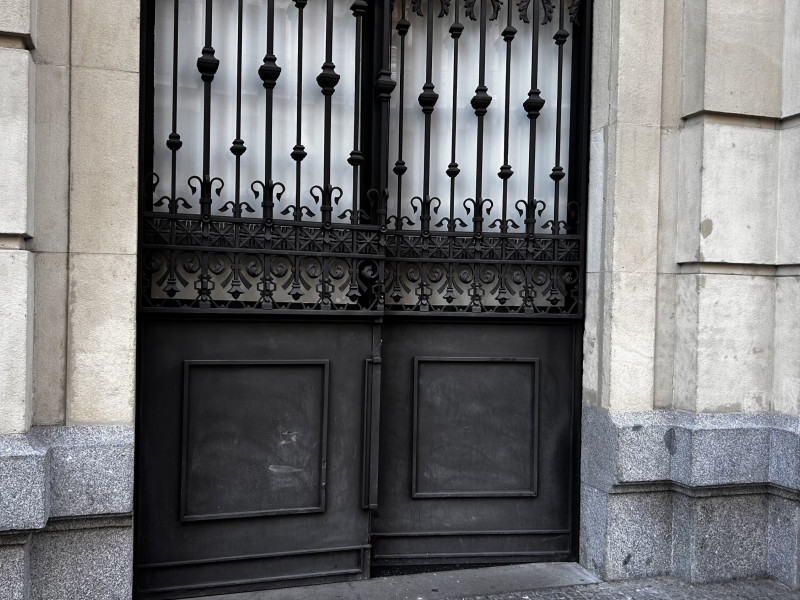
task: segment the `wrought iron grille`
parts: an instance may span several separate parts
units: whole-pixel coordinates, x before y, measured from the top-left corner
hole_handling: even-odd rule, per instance
[[[589,2],[577,0],[431,0],[157,0],[150,5],[147,52],[154,67],[143,97],[147,127],[142,160],[146,175],[142,184],[140,308],[147,311],[307,311],[378,314],[388,313],[512,315],[581,318],[583,309],[583,226],[586,159],[586,72]],[[551,73],[544,86],[542,69]]]

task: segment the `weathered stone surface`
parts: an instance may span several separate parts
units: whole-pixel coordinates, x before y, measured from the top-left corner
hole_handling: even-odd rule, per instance
[[[767,548],[768,498],[761,493],[726,497],[690,498],[675,512],[674,523],[675,529],[690,528],[685,535],[688,544],[674,548],[677,563],[676,574],[687,581],[698,583],[767,575]],[[684,553],[688,555],[685,559],[677,559]]]
[[[32,597],[38,600],[128,600],[131,596],[132,542],[132,531],[130,527],[105,527],[101,528],[40,532],[33,537],[30,561],[31,585]]]
[[[62,66],[45,65],[37,65],[36,72],[35,139],[35,164],[34,181],[36,196],[32,207],[35,236],[29,241],[29,248],[35,251],[66,252],[68,248],[69,202],[69,150],[70,146],[69,103],[69,68]]]
[[[617,579],[670,572],[694,583],[769,574],[790,585],[797,586],[798,545],[800,505],[796,496],[800,489],[800,419],[776,413],[699,414],[677,411],[617,413],[585,406],[583,412],[581,481],[582,485],[581,563],[603,578]],[[650,536],[648,527],[660,534],[661,542]],[[668,514],[671,526],[664,525]]]
[[[38,0],[36,15],[36,43],[32,53],[37,65],[59,65],[64,66],[69,65],[70,39],[70,29],[67,25],[70,20],[70,8],[71,0]]]
[[[776,117],[780,115],[781,95],[781,70],[783,59],[783,9],[785,0],[763,0],[757,3],[732,3],[726,0],[707,0],[706,18],[704,109],[722,112]]]
[[[772,496],[769,502],[769,514],[768,571],[771,576],[793,588],[800,588],[800,503],[782,497]]]
[[[18,35],[25,37],[30,38],[33,31],[32,26],[35,20],[37,2],[34,0],[12,0],[4,2],[2,10],[0,10],[0,32]]]
[[[33,281],[33,270],[34,264],[32,254],[23,250],[0,250],[0,430],[0,434],[11,433],[24,433],[31,424],[31,388]]]
[[[616,77],[611,75],[617,70],[616,54],[614,50],[615,41],[613,24],[617,17],[614,13],[614,7],[609,3],[599,3],[594,8],[593,18],[592,63],[592,94],[590,126],[592,131],[608,126],[611,121],[611,111],[612,99],[616,94]]]
[[[777,215],[776,224],[777,234],[776,238],[777,264],[800,264],[800,238],[797,234],[796,225],[796,215],[800,213],[800,172],[797,168],[797,156],[800,156],[800,122],[796,121],[793,126],[780,131],[780,165]]]
[[[614,271],[655,273],[657,258],[659,195],[660,154],[661,131],[656,127],[619,123],[616,128],[616,151],[613,178],[615,187],[613,208],[614,230],[612,245],[606,240],[605,252],[612,251]]]
[[[99,4],[91,0],[73,0],[71,4],[72,28],[72,63],[77,66],[132,72],[139,72],[139,62],[140,5],[122,0],[111,0]],[[113,39],[115,44],[108,44],[107,39]]]
[[[774,321],[774,283],[770,277],[710,275],[698,275],[699,306],[697,342],[697,393],[696,410],[706,412],[752,412],[769,410],[772,390],[772,328]]]
[[[683,13],[682,58],[682,77],[681,116],[690,115],[702,110],[704,106],[706,33],[707,2],[682,2]]]
[[[774,353],[774,364],[772,406],[775,411],[791,415],[800,415],[800,338],[797,334],[800,329],[800,277],[778,277],[775,281],[775,326],[773,343]]]
[[[609,371],[607,383],[609,392],[609,408],[616,411],[644,410],[651,409],[653,404],[654,376],[656,273],[631,273],[615,272],[610,278],[612,286],[609,310],[613,316],[604,320],[604,328],[610,328],[610,344],[604,348],[605,357],[609,362]]]
[[[71,252],[136,254],[136,243],[139,75],[135,73],[73,67],[71,94],[71,176],[69,244]]]
[[[615,113],[618,122],[656,127],[660,126],[661,112],[662,53],[664,30],[664,1],[652,1],[650,2],[621,2],[618,6],[617,70],[614,74],[616,78],[617,88]],[[649,51],[641,52],[646,47]]]
[[[66,357],[67,317],[67,280],[68,258],[66,253],[45,253],[35,253],[34,289],[33,352],[32,369],[33,425],[50,425],[63,424],[65,416]]]
[[[29,563],[29,543],[30,535],[26,534],[0,535],[0,600],[28,600],[30,596],[28,571]]]
[[[608,495],[589,485],[583,484],[581,488],[581,495],[580,508],[581,512],[579,541],[580,547],[580,563],[603,580],[606,576],[607,560],[606,558],[607,534]]]
[[[674,372],[674,408],[707,412],[753,412],[769,410],[773,385],[772,378],[773,362],[772,327],[774,315],[774,282],[770,276],[758,276],[684,273],[677,276],[676,334]]]
[[[598,369],[601,359],[600,354],[602,339],[602,333],[599,329],[599,308],[600,304],[599,293],[599,283],[602,275],[598,273],[586,273],[586,297],[594,299],[591,303],[587,303],[584,328],[583,347],[583,402],[588,405],[595,406],[600,406],[599,374]]]
[[[34,529],[42,528],[47,521],[49,506],[48,481],[48,471],[45,451],[32,447],[27,438],[22,435],[0,435],[0,531]]]
[[[625,412],[620,413],[584,406],[583,411],[581,480],[606,493],[621,484],[670,481],[686,487],[707,487],[731,485],[768,484],[800,491],[800,420],[796,417],[771,413],[695,414],[681,411]]]
[[[704,128],[702,166],[703,164],[700,222],[695,224],[694,231],[679,231],[679,235],[698,235],[703,261],[738,263],[775,264],[774,234],[776,223],[778,172],[773,166],[779,163],[780,132],[774,129],[711,123],[705,123]],[[753,165],[765,165],[756,169]]]
[[[67,360],[67,425],[126,425],[133,423],[135,354],[135,296],[136,256],[118,255],[78,254],[71,257],[70,266],[69,318]]]
[[[757,5],[741,4],[734,6],[723,0],[709,0],[705,2],[684,2],[684,55],[683,68],[685,79],[682,105],[685,116],[702,110],[773,117],[779,116],[781,107],[781,88],[783,56],[784,0],[768,0]]]
[[[133,484],[133,427],[34,427],[29,436],[36,445],[49,448],[50,476],[50,517],[114,514],[124,514],[132,511]]]
[[[671,568],[672,552],[672,494],[668,492],[656,492],[652,493],[622,494],[612,494],[608,496],[607,561],[605,572],[605,579],[614,580],[661,575],[669,573]]]
[[[3,209],[0,213],[0,234],[32,234],[32,224],[30,216],[30,205],[33,195],[32,167],[33,163],[33,131],[35,68],[30,54],[26,49],[0,48],[0,128],[4,140],[0,147],[0,165],[4,166],[0,180],[0,205]]]
[[[659,409],[667,409],[672,408],[674,393],[675,334],[676,330],[675,315],[677,284],[677,275],[669,273],[658,273],[658,280],[655,343],[655,381],[654,408]]]
[[[800,3],[787,0],[784,5],[783,59],[782,70],[782,116],[786,117],[800,113],[800,36],[796,35],[800,28]]]

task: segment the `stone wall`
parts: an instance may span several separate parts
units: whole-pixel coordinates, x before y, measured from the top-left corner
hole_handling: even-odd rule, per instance
[[[671,573],[694,582],[767,574],[796,587],[800,583],[800,238],[795,231],[800,201],[800,4],[792,0],[595,0],[584,383],[580,561],[603,577],[613,579]],[[139,3],[122,0],[6,0],[0,13],[0,207],[0,555],[0,599],[129,598],[132,560],[131,525],[135,380],[135,313],[139,42]]]
[[[768,574],[794,586],[800,585],[798,457],[800,453],[800,359],[799,312],[800,256],[795,228],[800,207],[797,135],[800,118],[797,89],[800,48],[796,32],[800,10],[795,2],[780,0],[750,3],[719,0],[597,1],[595,5],[587,321],[585,334],[581,562],[608,580],[670,573],[695,582]]]
[[[138,157],[139,7],[137,2],[76,0],[7,0],[0,11],[0,157],[3,175],[0,179],[0,349],[0,599],[129,598],[131,589],[133,444],[135,342],[136,210]]]

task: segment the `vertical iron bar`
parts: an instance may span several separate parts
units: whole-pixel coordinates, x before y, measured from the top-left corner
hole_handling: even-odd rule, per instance
[[[197,61],[197,67],[204,84],[204,113],[203,136],[203,168],[200,201],[203,238],[207,239],[209,232],[209,226],[211,207],[211,190],[212,180],[210,176],[210,130],[211,108],[211,85],[219,65],[219,60],[214,57],[215,52],[212,43],[212,32],[213,4],[212,0],[206,0],[205,31],[205,44]],[[199,306],[204,309],[210,307],[210,296],[213,285],[209,273],[209,259],[207,254],[202,253],[200,274],[197,286]]]
[[[482,0],[480,11],[479,75],[479,84],[471,101],[471,105],[478,119],[477,128],[476,193],[474,201],[473,232],[477,234],[481,234],[481,229],[483,206],[482,186],[483,174],[483,163],[484,119],[492,99],[485,84],[486,58],[487,3],[490,0]]]
[[[500,229],[501,233],[507,233],[508,229],[507,211],[508,197],[508,179],[513,175],[513,171],[509,163],[509,139],[510,117],[510,83],[511,77],[512,43],[517,31],[512,24],[512,18],[513,12],[509,6],[507,13],[507,25],[501,34],[506,44],[505,103],[504,128],[504,161],[498,173],[503,185],[502,210],[500,225]]]
[[[274,54],[274,0],[268,0],[267,11],[267,33],[266,52],[263,61],[258,70],[258,74],[262,81],[265,89],[265,135],[264,184],[262,206],[262,216],[267,226],[271,226],[273,217],[275,183],[272,178],[273,156],[272,140],[273,120],[274,90],[282,69],[277,64],[277,60]],[[281,190],[285,187],[280,184]]]
[[[276,185],[272,178],[273,157],[272,140],[274,89],[281,72],[274,54],[274,0],[267,0],[266,52],[258,72],[265,89],[265,129],[264,136],[265,142],[264,183],[262,205],[262,215],[266,229],[264,239],[265,247],[271,247],[272,232],[274,211],[274,192]],[[260,307],[265,310],[273,309],[273,289],[274,284],[271,271],[272,261],[270,255],[263,255],[262,260],[262,271],[258,289],[260,293]],[[285,188],[280,184],[281,190]]]
[[[296,116],[296,143],[290,155],[292,159],[296,161],[296,193],[294,215],[294,219],[298,221],[302,219],[301,202],[301,164],[303,160],[307,155],[305,148],[301,143],[302,125],[303,57],[303,21],[304,9],[308,0],[294,0],[295,5],[298,10],[298,42],[297,55],[298,65],[297,69]]]
[[[395,228],[402,229],[402,178],[407,169],[406,165],[403,159],[403,148],[404,106],[405,74],[405,60],[406,36],[411,24],[406,18],[406,4],[405,0],[401,0],[401,17],[396,26],[400,40],[399,85],[398,112],[398,158],[394,166],[393,171],[397,178],[397,191]]]
[[[360,139],[361,135],[361,119],[362,103],[361,99],[362,71],[363,25],[363,18],[368,6],[365,0],[355,0],[350,8],[356,20],[355,65],[354,96],[354,112],[353,116],[354,126],[354,136],[353,149],[347,162],[353,167],[353,190],[351,222],[356,225],[359,221],[360,193],[360,168],[364,161],[364,154],[361,149]]]
[[[558,47],[558,70],[556,121],[555,160],[555,165],[550,176],[554,183],[554,209],[552,225],[552,234],[560,234],[559,207],[560,201],[559,196],[561,180],[565,174],[560,162],[561,140],[562,112],[563,82],[563,67],[564,45],[570,35],[564,28],[565,2],[561,1],[559,9],[559,29],[553,37]]]
[[[169,204],[169,213],[173,214],[177,212],[176,186],[177,182],[177,151],[181,148],[182,144],[181,138],[177,131],[177,112],[178,78],[178,53],[179,45],[178,41],[179,33],[179,0],[174,0],[173,23],[173,50],[172,73],[172,112],[171,116],[172,124],[172,130],[168,137],[166,144],[167,148],[171,151],[171,188]]]
[[[207,222],[210,216],[211,202],[210,153],[211,92],[211,85],[219,65],[219,60],[214,57],[215,51],[212,45],[212,30],[213,4],[212,0],[206,0],[205,31],[205,44],[197,61],[197,67],[204,85],[204,112],[203,135],[203,166],[200,203],[203,219]]]
[[[537,137],[537,130],[538,118],[545,103],[538,88],[539,35],[539,5],[536,1],[533,8],[531,61],[531,85],[528,96],[523,105],[529,121],[528,181],[526,219],[526,233],[531,237],[535,231],[535,211],[536,207],[535,192],[535,180]]]
[[[434,26],[433,0],[428,0],[427,6],[426,57],[426,81],[423,86],[423,90],[418,99],[424,115],[424,142],[423,177],[423,190],[421,211],[424,216],[430,209],[430,171],[431,139],[431,124],[434,107],[438,99],[438,95],[434,90],[435,86],[432,81],[433,30]]]
[[[331,183],[331,145],[332,123],[332,96],[340,77],[335,71],[335,66],[332,61],[333,35],[333,14],[334,0],[327,0],[325,61],[321,67],[321,71],[316,80],[325,98],[324,103],[324,131],[323,154],[323,180],[321,205],[322,221],[325,227],[330,227],[331,220],[333,187]]]
[[[459,166],[456,160],[457,132],[458,81],[459,51],[459,39],[463,32],[464,27],[459,20],[459,11],[460,3],[456,0],[455,7],[454,22],[450,27],[449,32],[453,40],[454,55],[453,62],[453,94],[452,109],[451,132],[451,160],[448,166],[446,173],[450,179],[450,206],[448,226],[448,231],[455,231],[455,179],[460,172]]]
[[[241,217],[240,190],[240,181],[241,169],[240,165],[241,155],[247,150],[241,137],[241,102],[242,80],[242,52],[243,30],[243,0],[238,0],[237,52],[237,83],[236,106],[236,137],[233,141],[230,150],[235,157],[235,181],[233,217]]]

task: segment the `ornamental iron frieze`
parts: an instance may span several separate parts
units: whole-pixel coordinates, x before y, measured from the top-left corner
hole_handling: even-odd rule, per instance
[[[360,0],[345,3],[353,24],[349,71],[334,62],[334,36],[339,35],[342,1],[324,0],[324,8],[302,0],[264,0],[265,36],[257,68],[246,73],[246,3],[238,0],[235,57],[213,46],[223,33],[216,30],[213,0],[200,0],[194,15],[202,14],[203,38],[194,58],[195,102],[203,116],[196,136],[196,171],[183,181],[180,176],[188,141],[179,102],[186,99],[185,71],[178,68],[186,52],[180,23],[185,2],[171,3],[171,56],[159,85],[171,104],[162,110],[154,141],[167,149],[143,183],[141,308],[145,310],[316,311],[383,313],[518,315],[576,318],[582,317],[583,234],[581,193],[571,189],[561,146],[568,146],[563,122],[569,119],[565,80],[570,80],[564,54],[581,11],[581,0],[414,0],[387,3],[383,23],[375,23],[371,3]],[[231,99],[230,178],[214,172],[221,150],[211,133],[220,127],[216,104],[223,90]],[[334,118],[345,87],[353,121],[346,156],[342,156]],[[547,190],[535,181],[537,144],[544,144],[540,123],[546,119],[552,157],[546,173]],[[412,38],[425,49],[424,83],[413,90],[408,68]],[[386,40],[384,55],[367,62],[367,27],[380,27]],[[258,94],[264,127],[260,133],[242,124],[249,117],[242,100]],[[315,89],[305,85],[303,54],[321,47]],[[547,32],[554,86],[541,86],[539,52]],[[514,61],[529,51],[526,93],[514,97],[513,79],[522,76]],[[292,98],[291,132],[278,138],[276,113]],[[295,25],[282,50],[276,46],[276,14]],[[486,72],[489,52],[500,52],[502,83]],[[453,79],[444,85],[431,57],[452,62]],[[243,165],[258,145],[261,174],[253,179]],[[447,19],[447,52],[434,37],[435,19]],[[514,154],[513,135],[525,135],[525,155]],[[320,9],[313,32],[303,21],[311,9]],[[438,143],[450,151],[441,165],[434,148]],[[490,198],[485,175],[499,179]],[[446,139],[435,133],[435,126],[449,127]],[[492,29],[491,21],[505,20],[505,27]],[[467,140],[463,131],[466,123],[475,133]],[[478,53],[468,54],[464,44],[473,44]],[[523,49],[521,27],[529,28]],[[420,133],[406,134],[416,122]],[[522,116],[526,126],[510,125]],[[308,166],[318,156],[318,170]],[[448,183],[433,183],[442,174]],[[363,70],[372,64],[374,77]]]

